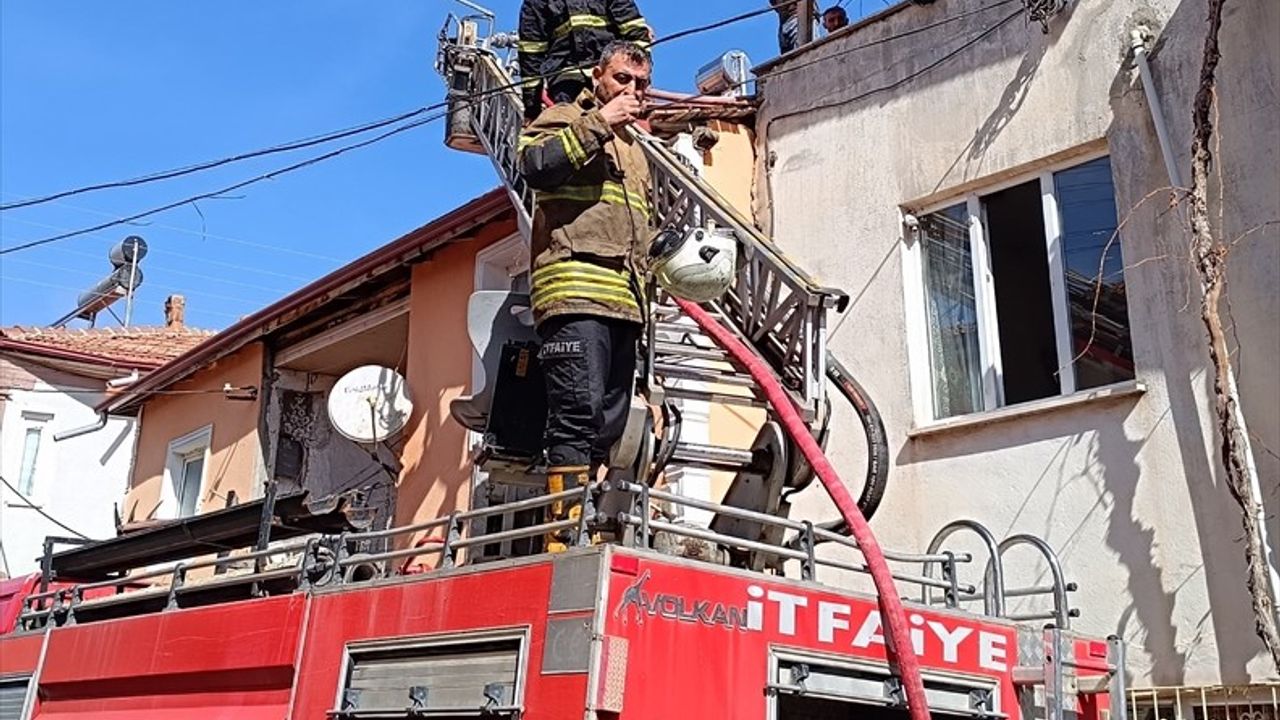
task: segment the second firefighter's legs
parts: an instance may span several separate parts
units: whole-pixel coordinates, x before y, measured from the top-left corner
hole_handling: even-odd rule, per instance
[[[545,320],[539,329],[543,342],[539,357],[547,381],[547,424],[545,439],[548,466],[547,489],[551,493],[580,488],[590,483],[595,468],[607,458],[608,450],[621,435],[634,374],[637,330],[632,323],[592,316],[561,316]],[[578,519],[582,512],[580,498],[551,505],[548,520]],[[547,551],[562,551],[573,536],[572,529],[547,534]]]

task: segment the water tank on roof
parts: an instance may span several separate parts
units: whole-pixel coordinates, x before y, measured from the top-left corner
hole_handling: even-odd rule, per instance
[[[728,95],[741,96],[747,94],[747,86],[750,76],[750,62],[746,53],[740,50],[731,50],[699,69],[696,78],[696,86],[699,93],[706,95]]]
[[[112,264],[117,267],[139,262],[146,256],[148,249],[147,243],[141,236],[131,235],[112,247],[109,253],[109,257]]]

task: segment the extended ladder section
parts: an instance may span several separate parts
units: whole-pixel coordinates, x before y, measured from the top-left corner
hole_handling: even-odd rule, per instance
[[[601,493],[585,489],[577,537],[587,537],[587,516],[615,517],[621,544],[656,549],[712,561],[784,574],[797,565],[801,579],[813,580],[820,565],[861,573],[868,570],[863,562],[844,563],[816,554],[819,543],[834,543],[862,552],[838,524],[821,525],[788,519],[784,491],[805,487],[813,475],[771,412],[751,448],[727,448],[681,441],[678,399],[769,408],[754,380],[683,312],[660,295],[652,310],[643,373],[649,402],[663,408],[664,420],[656,447],[638,450],[653,427],[630,428],[621,443],[642,460],[632,467],[653,467],[653,476],[638,471],[631,480],[614,477],[599,486]],[[854,406],[870,441],[868,481],[883,482],[887,456],[878,415],[852,377],[826,350],[826,313],[846,309],[847,294],[819,285],[659,139],[634,127],[632,131],[647,157],[652,180],[651,205],[656,226],[685,232],[702,227],[731,233],[739,244],[739,272],[725,297],[706,305],[713,317],[763,357],[821,444],[829,418],[828,379]],[[1077,614],[1066,597],[1076,586],[1065,581],[1055,553],[1039,538],[1017,535],[999,543],[975,521],[961,521],[946,526],[925,555],[884,554],[893,562],[922,562],[921,574],[894,571],[895,581],[918,586],[923,603],[959,608],[981,601],[985,615],[1033,625],[1024,627],[1014,675],[1024,704],[1048,709],[1049,720],[1072,714],[1080,695],[1107,693],[1124,698],[1123,645],[1119,640],[1092,641],[1070,634],[1070,620]],[[480,37],[472,20],[451,18],[441,33],[437,68],[449,87],[449,118],[445,141],[451,148],[488,155],[511,198],[522,234],[528,239],[535,196],[518,171],[516,145],[524,121],[518,85],[498,51],[513,47],[513,36]],[[661,469],[685,466],[735,473],[737,478],[721,505],[655,489],[647,482]],[[1010,590],[1004,586],[1003,558],[1008,549],[1028,545],[1042,554],[1053,576],[1051,584]],[[958,530],[972,531],[986,544],[990,559],[980,585],[961,583],[956,564],[973,561],[972,555],[945,551],[944,542]],[[681,506],[715,515],[709,528],[669,521],[652,513],[655,506]],[[1006,610],[1006,598],[1052,597],[1053,610],[1016,614]],[[500,530],[490,541],[537,537],[533,529],[543,525]],[[511,505],[521,508],[543,506],[556,496],[527,497]],[[412,550],[387,554],[394,559],[416,554]],[[509,317],[510,306],[490,300]],[[1125,717],[1122,702],[1111,717]],[[976,715],[991,715],[975,705]]]
[[[637,128],[631,128],[649,161],[653,185],[651,201],[656,226],[681,231],[711,227],[732,232],[739,242],[740,271],[725,298],[710,304],[720,319],[758,351],[771,366],[808,421],[819,422],[824,414],[827,365],[825,316],[829,309],[843,310],[849,298],[842,291],[820,286],[686,165],[662,141]],[[456,149],[488,155],[515,205],[521,230],[528,239],[534,194],[523,180],[517,168],[516,147],[523,116],[518,86],[493,50],[510,44],[509,36],[477,37],[474,25],[464,20],[442,32],[438,66],[449,87],[448,145]],[[683,342],[663,342],[651,336],[652,365],[647,370],[656,376],[750,387],[750,379],[737,370],[701,370],[681,368],[681,360],[720,360],[724,357],[705,353],[712,343],[700,341],[696,328],[656,324],[658,333],[674,332]],[[712,392],[679,390],[680,397],[733,403],[738,401]],[[677,319],[678,310],[666,304],[664,324]],[[651,389],[662,390],[658,382]]]

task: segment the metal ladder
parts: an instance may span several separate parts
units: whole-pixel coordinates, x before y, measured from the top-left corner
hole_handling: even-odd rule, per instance
[[[844,310],[849,297],[841,290],[820,286],[658,139],[638,128],[632,128],[649,163],[652,180],[651,204],[658,227],[686,230],[711,227],[732,232],[739,242],[740,271],[725,297],[706,306],[722,322],[763,357],[783,384],[815,434],[822,436],[828,418],[826,320],[828,310]],[[751,378],[660,293],[645,345],[648,356],[639,371],[641,388],[650,403],[669,413],[663,436],[651,453],[659,468],[686,466],[753,475],[769,485],[804,486],[812,474],[788,447],[790,441],[769,422],[753,449],[727,448],[678,441],[679,413],[668,400],[687,400],[765,408],[763,396]],[[518,227],[528,241],[534,192],[525,184],[517,168],[516,141],[524,120],[518,86],[498,52],[514,45],[514,38],[500,33],[482,37],[479,24],[492,21],[488,17],[450,18],[441,33],[437,69],[447,82],[449,103],[445,144],[455,149],[489,156],[516,209]],[[771,487],[765,494],[775,496],[782,487]]]

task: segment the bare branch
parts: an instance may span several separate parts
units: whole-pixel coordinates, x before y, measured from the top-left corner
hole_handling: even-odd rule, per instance
[[[1102,293],[1106,260],[1112,246],[1118,238],[1121,232],[1137,211],[1153,198],[1166,191],[1170,193],[1169,199],[1171,206],[1176,206],[1180,201],[1178,197],[1179,193],[1186,194],[1188,189],[1165,186],[1151,191],[1137,202],[1125,215],[1104,245],[1100,254],[1098,271],[1094,280],[1094,292],[1091,310],[1091,326],[1089,338],[1080,352],[1067,363],[1058,368],[1059,374],[1073,365],[1086,355],[1092,347],[1096,336],[1098,315],[1097,311]]]

